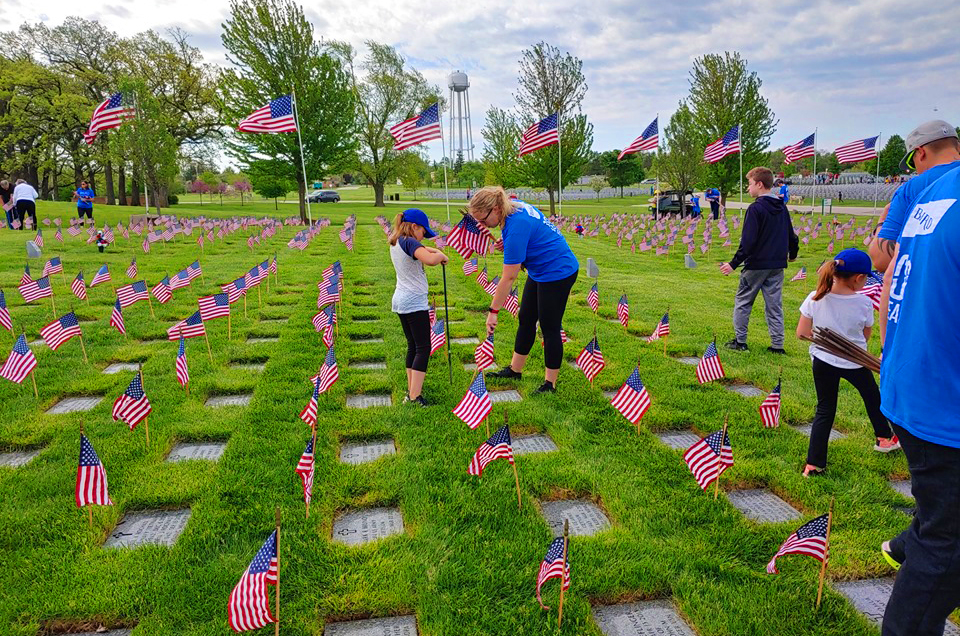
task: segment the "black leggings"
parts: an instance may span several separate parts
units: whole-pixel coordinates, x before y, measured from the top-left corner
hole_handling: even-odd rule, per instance
[[[426,373],[431,347],[431,332],[429,314],[426,310],[403,314],[398,313],[407,343],[406,368]]]
[[[86,214],[87,219],[93,220],[93,208],[84,208],[78,207],[77,209],[78,213],[78,217],[82,220]]]
[[[881,438],[889,438],[893,436],[892,428],[880,409],[881,396],[872,372],[863,366],[853,369],[839,368],[815,358],[813,358],[813,375],[818,401],[813,422],[807,458],[807,463],[820,468],[826,468],[827,450],[830,434],[835,419],[840,380],[845,379],[857,389],[863,400],[876,437]]]
[[[561,338],[562,320],[570,292],[578,276],[578,271],[568,277],[557,281],[539,283],[528,277],[524,287],[518,314],[519,325],[517,330],[514,349],[517,354],[525,356],[529,354],[536,337],[536,327],[538,320],[543,335],[545,368],[553,370],[561,367],[563,355],[563,346]]]
[[[21,223],[20,229],[23,230],[25,225],[25,220],[28,215],[32,219],[33,227],[36,228],[37,226],[36,207],[34,202],[29,200],[21,200],[17,202],[16,207],[18,218]]]

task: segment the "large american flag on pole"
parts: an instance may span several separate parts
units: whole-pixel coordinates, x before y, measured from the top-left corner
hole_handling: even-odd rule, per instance
[[[834,152],[839,163],[854,163],[878,157],[876,146],[879,135],[854,141],[836,148]]]
[[[808,522],[802,526],[785,541],[768,564],[766,569],[768,574],[777,574],[776,562],[778,558],[785,555],[796,554],[807,555],[821,562],[826,558],[828,551],[827,530],[829,523],[829,514],[824,514]]]
[[[510,431],[508,425],[504,425],[478,448],[473,457],[468,468],[468,474],[480,477],[486,465],[499,458],[507,459],[511,465],[515,463],[512,451]]]
[[[520,157],[540,149],[559,142],[559,113],[554,113],[533,124],[525,130],[521,137],[518,155]]]
[[[617,157],[618,161],[627,155],[647,150],[652,150],[658,148],[658,116],[648,126],[639,137],[634,140],[631,144],[620,153]]]
[[[112,416],[115,421],[125,421],[131,430],[152,412],[152,407],[143,388],[141,372],[138,372],[123,394],[115,400],[112,411]]]
[[[635,368],[628,378],[611,400],[611,405],[635,426],[649,409],[651,403],[648,391],[641,381],[638,368]]]
[[[724,135],[719,139],[705,148],[703,159],[709,163],[714,163],[731,154],[740,153],[739,125],[735,125]]]
[[[725,374],[720,361],[715,341],[709,344],[703,356],[698,363],[696,370],[696,376],[700,384],[702,384],[725,377]]]
[[[87,144],[92,144],[99,132],[118,127],[126,120],[135,116],[136,112],[129,99],[125,99],[123,93],[117,92],[96,107],[87,130],[84,134],[84,139]]]
[[[815,133],[814,133],[795,143],[784,148],[783,151],[785,158],[784,165],[789,164],[802,158],[814,156],[815,152]]]
[[[442,134],[439,116],[439,103],[435,103],[427,108],[419,115],[406,120],[390,128],[390,133],[395,138],[394,149],[400,151],[412,146],[432,140],[440,138]]]
[[[276,529],[268,538],[231,592],[228,605],[228,618],[230,627],[236,632],[248,631],[261,628],[275,621],[269,607],[268,585],[276,585],[278,580],[277,535]]]
[[[9,356],[0,371],[0,376],[15,383],[20,384],[33,370],[38,365],[34,355],[27,344],[25,336],[21,334],[16,341]]]
[[[88,505],[114,505],[108,494],[107,476],[104,468],[87,437],[81,432],[80,445],[80,452],[75,490],[75,501],[78,508]]]
[[[475,429],[489,414],[492,410],[492,404],[485,383],[483,373],[478,372],[463,398],[453,410],[453,414],[466,423],[471,429]]]
[[[258,109],[243,119],[238,125],[238,131],[252,133],[270,133],[293,132],[297,130],[295,119],[293,113],[293,103],[290,95],[285,95],[272,100],[266,105]]]
[[[56,350],[63,344],[75,336],[80,336],[81,332],[78,319],[74,312],[69,312],[44,327],[40,331],[40,335],[51,350]]]
[[[684,454],[683,458],[700,486],[704,490],[728,468],[734,464],[732,450],[728,433],[725,429],[711,434],[692,445]]]
[[[779,380],[776,386],[764,400],[759,407],[759,411],[764,427],[778,427],[780,420],[781,396],[781,384]]]
[[[543,584],[551,578],[562,578],[562,589],[567,590],[570,586],[570,577],[569,554],[567,543],[565,537],[557,537],[552,542],[539,568],[536,585],[536,597],[542,609],[550,609],[542,604],[541,589]]]

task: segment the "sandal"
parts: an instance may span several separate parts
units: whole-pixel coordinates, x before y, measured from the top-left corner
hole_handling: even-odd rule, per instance
[[[803,471],[802,474],[805,478],[813,477],[823,475],[825,472],[825,468],[821,468],[808,464]]]

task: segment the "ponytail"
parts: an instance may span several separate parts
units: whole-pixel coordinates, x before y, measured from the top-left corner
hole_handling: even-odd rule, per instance
[[[389,244],[392,246],[397,244],[398,240],[401,236],[412,237],[414,236],[414,223],[403,221],[403,212],[399,212],[396,216],[393,223],[393,229],[388,238]]]
[[[812,300],[818,301],[831,292],[835,278],[846,281],[861,275],[853,272],[839,272],[835,269],[838,265],[842,266],[845,262],[841,259],[833,259],[822,264],[818,271],[818,278],[817,287]]]

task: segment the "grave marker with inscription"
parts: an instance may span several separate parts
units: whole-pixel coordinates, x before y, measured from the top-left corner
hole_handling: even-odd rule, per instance
[[[358,361],[356,362],[352,362],[348,364],[348,368],[363,370],[383,370],[387,368],[386,363],[381,361]]]
[[[345,442],[341,448],[339,457],[341,462],[349,464],[360,464],[374,461],[382,456],[396,454],[396,449],[394,439],[389,439],[367,441],[365,442]]]
[[[212,408],[217,408],[231,406],[247,406],[250,402],[252,398],[252,394],[240,394],[236,395],[222,395],[212,396],[206,400],[205,406]]]
[[[34,449],[32,450],[23,450],[4,452],[0,453],[0,466],[3,466],[15,468],[23,466],[27,464],[39,455],[42,449]]]
[[[187,508],[179,510],[138,511],[129,513],[124,516],[104,544],[104,547],[135,547],[145,544],[154,544],[172,546],[183,531],[191,515],[191,510]]]
[[[390,395],[362,395],[351,395],[346,397],[346,406],[349,408],[368,408],[382,406],[392,406],[392,399]]]
[[[450,342],[453,344],[462,345],[466,344],[470,345],[470,344],[474,345],[479,344],[478,338],[474,337],[464,337],[460,338],[451,338]]]
[[[102,373],[107,374],[114,374],[122,372],[135,372],[139,369],[139,365],[135,363],[112,363],[103,369]]]
[[[593,617],[602,633],[608,636],[697,636],[694,632],[679,615],[672,602],[660,600],[647,601],[606,606],[593,606],[592,611]]]
[[[834,587],[842,594],[848,598],[855,608],[877,626],[881,626],[886,606],[893,588],[894,579],[889,578],[872,579],[834,583]],[[948,621],[943,636],[960,636],[960,629],[953,621]]]
[[[246,342],[249,344],[274,343],[279,341],[279,337],[267,336],[262,337],[248,337]]]
[[[795,430],[808,437],[810,437],[812,432],[812,424],[810,423],[793,426]],[[833,441],[845,438],[847,435],[839,431],[832,427],[829,437],[829,441]]]
[[[176,444],[167,458],[166,462],[178,462],[188,460],[202,460],[217,461],[222,455],[225,449],[226,442],[216,441],[208,441],[206,442],[183,442]]]
[[[601,509],[592,502],[587,500],[559,500],[540,502],[541,511],[550,526],[554,537],[563,536],[564,521],[568,519],[570,536],[592,536],[610,527],[611,524]]]
[[[400,511],[395,508],[374,508],[349,512],[342,515],[334,521],[332,533],[333,541],[348,545],[359,545],[404,532],[403,520]]]
[[[521,397],[518,391],[511,389],[507,390],[489,390],[489,396],[492,403],[511,402],[521,402]]]
[[[695,443],[699,441],[700,437],[691,431],[687,430],[683,431],[666,431],[655,434],[664,444],[673,449],[678,450],[686,450]]]
[[[724,385],[727,390],[748,398],[765,396],[767,394],[755,386],[740,384],[735,384],[731,385]]]
[[[795,509],[776,495],[766,489],[748,489],[746,490],[736,490],[726,494],[731,503],[747,517],[755,521],[763,523],[774,523],[801,519],[802,515]]]
[[[411,615],[406,616],[378,618],[332,623],[325,625],[324,636],[417,636],[418,632],[415,617]]]
[[[552,439],[547,434],[539,434],[519,435],[512,438],[512,448],[515,456],[538,453],[543,453],[556,452],[558,448]]]
[[[88,397],[73,397],[63,398],[46,412],[48,414],[65,414],[69,413],[90,411],[100,403],[104,398],[101,396],[90,396]]]

